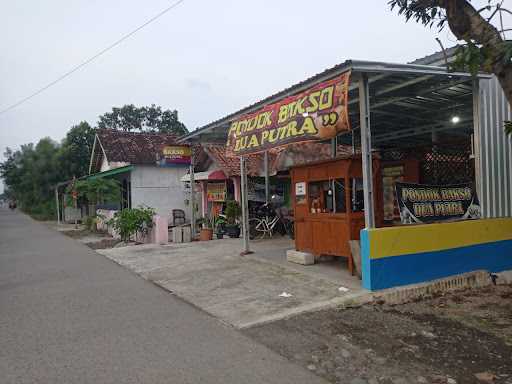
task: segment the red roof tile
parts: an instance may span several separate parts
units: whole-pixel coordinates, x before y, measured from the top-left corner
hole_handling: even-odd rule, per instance
[[[292,166],[304,164],[308,162],[314,162],[331,159],[331,147],[330,143],[310,142],[289,145],[285,147],[269,150],[269,173],[272,175],[280,171],[286,170]],[[203,146],[206,153],[210,156],[217,166],[225,172],[229,176],[240,176],[240,164],[239,157],[226,151],[225,145],[217,145],[209,144]],[[247,172],[249,176],[264,176],[264,167],[263,152],[246,156]],[[344,157],[352,155],[352,147],[338,144],[337,151],[337,157]]]
[[[156,164],[157,156],[164,146],[169,145],[177,145],[176,141],[179,136],[170,134],[139,132],[128,132],[110,129],[98,129],[96,133],[99,144],[97,142],[92,155],[92,164],[91,172],[96,172],[100,170],[103,153],[103,149],[109,162],[123,162],[133,164]]]

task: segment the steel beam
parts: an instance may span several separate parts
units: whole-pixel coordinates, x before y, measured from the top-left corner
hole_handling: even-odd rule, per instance
[[[466,124],[471,122],[471,118],[462,120],[456,125],[450,122],[443,124],[431,124],[412,128],[408,128],[395,131],[387,133],[380,134],[373,137],[373,143],[380,143],[391,140],[395,140],[401,138],[420,135],[425,134],[429,134],[433,132],[449,130],[457,129],[461,129],[468,126]]]
[[[362,165],[364,197],[364,205],[365,227],[368,228],[374,228],[375,226],[374,203],[373,194],[373,177],[372,166],[373,166],[371,138],[370,105],[369,92],[368,77],[366,73],[362,73],[359,79],[359,94],[361,102],[359,103],[360,109],[361,139]]]
[[[191,237],[192,241],[194,239],[196,234],[195,215],[195,193],[194,162],[195,164],[194,158],[194,154],[192,150],[190,169],[190,179],[191,193],[190,202],[191,210],[190,214],[191,220]],[[203,214],[207,214],[205,213],[203,212]]]
[[[251,253],[250,248],[249,240],[248,221],[248,200],[247,181],[246,166],[244,157],[240,157],[240,162],[241,184],[241,191],[242,213],[242,224],[243,246],[243,250],[241,254],[242,255]]]
[[[266,203],[270,203],[270,187],[269,182],[270,184],[269,177],[269,160],[268,151],[264,151],[264,169],[265,189],[265,199]]]
[[[482,167],[481,146],[480,137],[481,139],[480,120],[480,88],[479,79],[474,79],[473,82],[473,147],[474,156],[475,176],[475,182],[476,186],[477,196],[482,197],[483,195],[483,184],[481,179],[482,171]],[[483,203],[483,198],[480,202],[481,206],[481,212],[485,211],[484,210],[482,205]]]
[[[332,158],[336,158],[337,154],[337,138],[336,136],[331,139],[331,156]]]

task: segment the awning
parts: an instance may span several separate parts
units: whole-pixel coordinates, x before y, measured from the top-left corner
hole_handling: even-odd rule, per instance
[[[127,165],[129,166],[125,166],[108,170],[90,175],[86,178],[89,180],[93,180],[96,179],[115,175],[123,173],[129,172],[134,169],[134,165]]]
[[[207,171],[194,173],[194,179],[195,181],[216,180],[225,180],[228,178],[222,170],[210,170],[212,171]],[[182,182],[190,182],[190,174],[185,174],[181,179]]]

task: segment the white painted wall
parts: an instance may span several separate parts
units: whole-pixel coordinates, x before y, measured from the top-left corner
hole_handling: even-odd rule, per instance
[[[189,209],[184,202],[185,198],[183,182],[180,181],[181,177],[187,173],[189,167],[160,167],[149,165],[136,165],[131,172],[131,195],[132,207],[137,207],[140,205],[145,205],[154,208],[157,214],[169,218],[171,214],[172,209],[183,209],[188,219],[189,217]]]
[[[125,162],[109,162],[107,158],[105,157],[103,157],[102,163],[101,165],[100,172],[108,171],[108,170],[126,166],[130,164],[131,163]]]
[[[109,170],[110,168],[107,158],[104,155],[102,161],[100,172],[103,172]]]

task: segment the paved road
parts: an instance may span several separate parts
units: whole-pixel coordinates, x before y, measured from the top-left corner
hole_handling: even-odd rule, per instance
[[[254,384],[279,383],[323,383],[320,379],[188,304],[122,268],[75,241],[51,230],[23,215],[0,209],[0,380],[1,384],[14,383],[95,383],[219,383]]]

